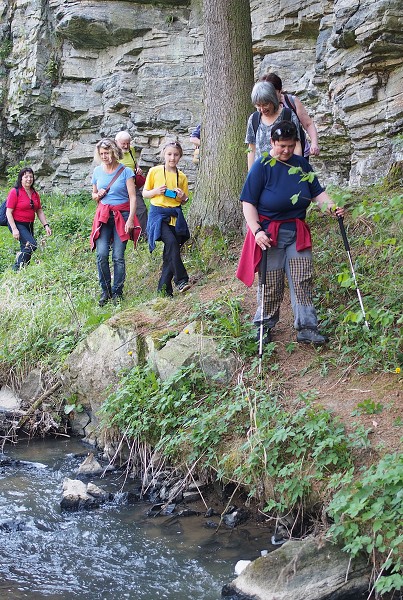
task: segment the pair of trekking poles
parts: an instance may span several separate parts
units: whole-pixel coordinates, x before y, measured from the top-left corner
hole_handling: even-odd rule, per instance
[[[261,287],[260,294],[261,304],[260,308],[261,312],[261,316],[259,330],[259,373],[261,375],[263,350],[264,326],[264,302],[266,287],[267,255],[267,249],[262,251],[261,270],[260,268],[261,278]],[[369,329],[369,324],[367,320],[365,310],[363,304],[361,293],[359,289],[352,259],[350,247],[344,225],[343,217],[338,216],[338,222],[344,245],[346,251],[348,256],[351,271],[355,285],[358,298],[361,310],[364,320],[364,324],[367,329]]]

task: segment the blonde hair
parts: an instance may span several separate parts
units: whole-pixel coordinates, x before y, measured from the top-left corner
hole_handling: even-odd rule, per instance
[[[95,159],[101,161],[99,152],[101,148],[108,149],[117,162],[123,157],[123,151],[119,148],[114,140],[109,138],[103,138],[96,144],[95,153]]]
[[[170,146],[174,147],[178,149],[180,153],[180,157],[184,156],[183,155],[183,150],[181,145],[177,140],[173,139],[167,141],[163,144],[160,156],[161,156],[161,160],[164,161],[165,157],[165,150]]]

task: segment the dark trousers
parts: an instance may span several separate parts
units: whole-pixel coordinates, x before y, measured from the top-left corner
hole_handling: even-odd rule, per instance
[[[162,270],[158,285],[158,291],[165,291],[166,294],[173,295],[172,278],[175,284],[185,281],[186,283],[188,280],[188,274],[185,268],[180,255],[180,250],[181,246],[178,238],[175,232],[175,227],[171,226],[162,221],[161,234],[160,240],[164,243]]]
[[[20,235],[19,240],[20,248],[20,252],[17,257],[15,264],[13,266],[13,270],[18,270],[23,266],[29,263],[31,259],[32,254],[37,248],[37,242],[34,236],[34,226],[33,222],[21,222],[15,221],[15,224],[18,230]],[[9,227],[9,228],[11,232],[11,228]]]
[[[136,215],[142,230],[141,234],[143,238],[147,237],[146,231],[148,214],[147,213],[147,209],[140,189],[136,188]]]

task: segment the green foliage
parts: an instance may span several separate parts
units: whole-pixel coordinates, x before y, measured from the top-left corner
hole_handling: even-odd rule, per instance
[[[343,426],[327,411],[313,407],[311,395],[301,395],[296,410],[288,411],[276,396],[265,391],[248,388],[241,384],[225,388],[205,382],[203,374],[192,365],[177,373],[167,381],[161,382],[149,367],[136,367],[123,377],[118,390],[110,395],[101,409],[103,424],[113,426],[128,436],[151,444],[170,458],[180,458],[188,464],[202,460],[205,467],[215,469],[220,479],[234,480],[247,488],[251,496],[257,496],[262,482],[270,481],[271,493],[264,510],[281,512],[308,501],[314,487],[326,488],[331,474],[338,470],[344,471],[352,467],[352,449],[368,445],[366,435],[358,429],[347,435]],[[226,443],[227,440],[238,439],[238,448]]]
[[[361,476],[355,481],[350,476],[350,481],[340,490],[335,495],[329,506],[328,512],[334,521],[327,535],[335,541],[341,541],[345,544],[344,549],[354,556],[364,551],[370,555],[375,555],[379,573],[384,573],[376,580],[375,589],[380,593],[403,589],[403,533],[402,529],[403,517],[403,455],[395,453],[384,456],[377,464],[366,467]]]
[[[201,320],[205,329],[204,334],[212,336],[216,340],[218,349],[224,353],[233,352],[244,358],[250,357],[256,354],[256,329],[251,322],[249,315],[244,315],[242,311],[242,299],[238,297],[234,297],[231,290],[223,293],[221,297],[206,304],[204,304],[194,313],[193,318]]]
[[[18,174],[22,168],[29,166],[28,162],[24,160],[21,160],[15,165],[7,167],[6,171],[7,177],[7,185],[12,188],[15,184],[17,180]]]
[[[279,400],[263,391],[253,391],[249,397],[249,411],[254,416],[247,438],[241,448],[240,462],[233,466],[233,476],[250,490],[250,494],[254,495],[263,486],[271,491],[264,510],[268,512],[275,511],[279,513],[290,510],[297,505],[307,503],[314,489],[324,491],[327,487],[330,475],[337,470],[344,471],[351,467],[352,448],[357,447],[365,447],[368,443],[365,433],[356,430],[354,436],[347,435],[343,425],[339,422],[327,411],[315,407],[312,402],[314,395],[300,395],[299,401],[302,405],[291,411],[286,409]],[[225,465],[228,458],[224,455],[219,464]]]
[[[354,365],[361,373],[378,370],[393,371],[403,360],[400,329],[402,323],[400,282],[403,275],[403,250],[401,242],[403,235],[403,195],[394,195],[378,200],[379,190],[375,187],[354,196],[354,203],[346,214],[345,223],[358,284],[361,294],[367,319],[371,325],[368,331],[364,324],[364,319],[358,300],[356,288],[346,253],[336,224],[331,228],[328,237],[322,234],[323,223],[319,223],[319,231],[313,235],[316,242],[317,285],[320,291],[315,301],[323,328],[334,329],[333,337],[337,342],[338,364],[343,365]],[[353,202],[350,192],[330,190],[331,195],[338,204]],[[314,228],[319,218],[312,212],[311,217]],[[325,264],[333,264],[333,270],[326,269]]]
[[[13,46],[12,44],[12,40],[10,39],[5,39],[1,42],[0,47],[0,60],[5,60],[11,54]]]
[[[66,415],[70,415],[75,412],[77,413],[81,413],[85,410],[84,409],[83,405],[78,401],[77,400],[75,393],[68,398],[64,407],[64,412]]]
[[[383,411],[383,407],[380,402],[376,402],[371,399],[367,399],[357,404],[357,409],[352,412],[352,416],[362,415],[363,413],[368,415],[371,414],[377,414]]]

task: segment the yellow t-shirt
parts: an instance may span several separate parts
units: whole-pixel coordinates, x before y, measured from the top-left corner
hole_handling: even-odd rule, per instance
[[[166,185],[168,189],[174,190],[176,188],[180,188],[188,197],[188,181],[186,175],[178,169],[176,173],[164,170],[164,165],[160,165],[151,168],[148,172],[144,186],[144,189],[149,190],[165,185]],[[172,198],[159,194],[150,199],[150,203],[156,206],[168,208],[173,208],[178,206],[182,203],[176,198]],[[170,225],[175,226],[176,222],[176,218],[171,216]]]
[[[130,149],[132,154],[131,156],[130,151],[121,151],[123,152],[123,156],[121,160],[119,162],[125,166],[131,168],[134,172],[136,163],[135,160],[135,150],[132,146]]]

